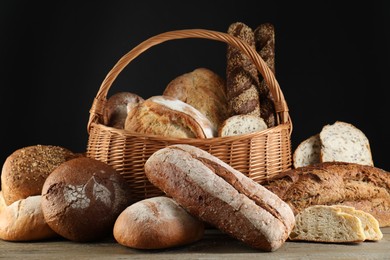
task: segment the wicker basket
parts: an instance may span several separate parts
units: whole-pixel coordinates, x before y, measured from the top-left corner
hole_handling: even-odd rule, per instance
[[[291,139],[292,125],[285,99],[277,81],[272,72],[254,49],[244,42],[228,34],[214,31],[199,29],[191,29],[187,30],[180,30],[163,33],[150,38],[141,43],[121,58],[108,74],[102,84],[96,96],[90,111],[90,116],[87,128],[89,135],[87,150],[87,156],[107,163],[123,175],[137,200],[164,194],[149,182],[144,173],[144,163],[154,152],[171,144],[189,144],[200,148],[219,158],[255,181],[260,183],[281,172],[291,168]],[[193,139],[189,138],[181,139],[130,133],[124,130],[110,127],[103,125],[102,115],[104,106],[107,99],[107,93],[113,82],[119,74],[132,60],[151,47],[166,41],[186,38],[201,38],[225,42],[231,46],[239,48],[244,54],[248,55],[264,78],[272,93],[277,114],[277,126],[259,132],[237,136],[202,139]]]

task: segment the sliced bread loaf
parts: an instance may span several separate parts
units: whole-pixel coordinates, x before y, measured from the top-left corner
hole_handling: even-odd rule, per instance
[[[358,217],[348,213],[343,212],[340,208],[331,206],[319,205],[306,208],[296,216],[296,223],[292,231],[289,236],[290,240],[299,240],[317,242],[342,243],[363,242],[366,238],[361,221]]]
[[[218,136],[231,136],[245,134],[263,130],[267,129],[267,125],[264,120],[260,117],[255,115],[247,114],[241,115],[235,115],[230,117],[223,122],[218,132]]]
[[[299,144],[295,150],[293,154],[293,164],[295,168],[311,165],[320,162],[321,147],[321,143],[320,139],[319,134],[317,134],[310,137]]]
[[[374,165],[368,138],[365,135],[362,131],[351,124],[345,122],[337,121],[331,125],[325,125],[320,132],[320,138],[322,147],[321,150],[320,161],[324,162],[337,161],[355,163],[372,166]]]

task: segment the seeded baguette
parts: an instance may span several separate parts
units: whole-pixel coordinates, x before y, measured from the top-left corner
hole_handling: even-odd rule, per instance
[[[295,221],[291,208],[277,196],[262,186],[205,151],[190,145],[173,145],[156,151],[145,163],[145,172],[150,182],[170,196],[191,214],[232,236],[255,248],[267,251],[274,251],[283,245],[294,225]]]
[[[226,88],[228,103],[231,114],[229,115],[246,114],[252,114],[260,117],[260,102],[258,88],[259,82],[257,69],[251,60],[239,50],[232,46],[227,46]],[[229,26],[227,33],[240,39],[250,45],[255,49],[254,35],[252,29],[244,23],[236,22]]]

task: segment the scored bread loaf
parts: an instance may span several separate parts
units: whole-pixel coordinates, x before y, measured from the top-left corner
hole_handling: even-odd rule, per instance
[[[318,242],[337,243],[343,243],[362,242],[366,239],[361,220],[356,216],[352,214],[344,212],[339,208],[330,206],[316,205],[307,208],[300,212],[296,217],[296,223],[292,231],[289,236],[289,240],[298,240]]]
[[[274,251],[283,245],[293,227],[295,220],[291,208],[277,196],[259,184],[233,168],[216,157],[201,149],[190,145],[172,145],[154,152],[145,163],[145,173],[150,182],[163,191],[191,214],[252,247],[266,251]]]
[[[114,127],[119,129],[123,129],[126,118],[129,111],[139,103],[144,101],[144,99],[138,95],[130,92],[118,92],[109,97],[105,105],[103,115],[104,125]]]
[[[164,96],[169,96],[180,100],[194,107],[207,117],[213,125],[214,129],[218,129],[220,125],[229,115],[226,94],[226,84],[224,79],[210,69],[204,68],[196,68],[194,71],[180,75],[171,81],[166,87],[163,93]]]
[[[373,166],[374,165],[371,152],[369,141],[365,134],[359,129],[352,125],[352,124],[340,121],[337,121],[333,124],[324,126],[320,133],[320,138],[322,146],[321,151],[321,156],[320,160],[323,162],[334,161],[338,161],[356,163]]]
[[[318,163],[320,162],[321,148],[321,141],[319,135],[319,133],[308,138],[300,143],[294,151],[293,156],[293,164],[295,168],[306,166]]]
[[[59,236],[49,227],[44,218],[41,206],[41,198],[40,194],[35,196],[30,196],[24,199],[18,200],[3,208],[0,212],[0,239],[8,241],[31,241],[42,240],[57,237]]]
[[[253,115],[247,114],[249,115],[235,115],[230,117],[223,122],[218,132],[218,136],[230,136],[251,133],[267,129],[267,125],[264,120],[260,117]]]
[[[249,57],[244,54],[238,49],[229,45],[227,49],[226,86],[227,96],[229,108],[231,112],[231,115],[242,114],[251,114],[260,116],[260,104],[258,88],[259,82],[257,69]],[[255,49],[254,34],[251,28],[242,22],[234,22],[229,27],[227,33],[238,38],[248,44]]]
[[[164,196],[159,196],[142,200],[135,203],[126,208],[118,217],[115,223],[113,231],[114,237],[119,244],[132,248],[143,249],[160,249],[174,247],[192,243],[202,238],[204,233],[204,226],[203,222],[192,216],[171,198]]]
[[[353,163],[339,162],[325,162],[317,164],[298,168],[286,171],[279,175],[274,177],[263,184],[266,188],[273,192],[290,205],[295,214],[312,205],[329,205],[340,204],[353,207],[371,214],[377,219],[381,227],[390,226],[390,173],[384,170],[375,167]]]
[[[377,241],[382,239],[383,238],[383,234],[380,229],[379,224],[379,223],[375,218],[375,217],[368,213],[362,210],[358,210],[353,207],[342,205],[333,205],[333,207],[338,208],[343,212],[346,213],[353,215],[359,218],[360,219],[364,234],[365,234],[365,240],[373,241]]]
[[[130,111],[126,119],[125,130],[137,133],[158,135],[179,138],[210,138],[216,136],[217,131],[207,117],[194,107],[178,99],[167,96],[152,96],[136,106],[135,108]]]
[[[270,23],[263,23],[258,26],[254,31],[254,35],[255,47],[258,53],[273,73],[275,74],[275,30],[274,26]],[[266,122],[268,127],[272,127],[276,125],[276,112],[274,103],[274,99],[270,90],[262,76],[261,73],[258,73],[259,81],[259,86],[260,110],[260,115]]]

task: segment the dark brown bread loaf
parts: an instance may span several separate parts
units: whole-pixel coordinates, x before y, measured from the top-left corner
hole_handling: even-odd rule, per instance
[[[145,174],[151,182],[171,197],[191,214],[232,236],[255,248],[267,251],[274,251],[284,244],[295,223],[295,219],[291,208],[277,196],[262,186],[214,156],[199,148],[188,145],[172,145],[155,152],[145,163]]]
[[[260,104],[258,88],[259,83],[258,76],[258,72],[255,66],[251,60],[237,48],[228,45],[227,50],[226,86],[227,88],[227,97],[231,115],[244,114],[252,114],[260,116]],[[254,34],[251,28],[241,22],[237,22],[230,25],[227,32],[231,35],[236,37],[247,43],[255,49]]]
[[[126,183],[125,179],[110,166],[104,163],[94,159],[86,157],[75,158],[62,164],[53,171],[46,180],[42,189],[42,200],[41,205],[45,220],[52,229],[61,236],[70,240],[83,242],[101,239],[111,233],[116,219],[123,210],[132,203],[130,190]]]
[[[378,220],[381,227],[390,226],[390,173],[381,169],[375,167],[352,163],[334,162],[326,162],[308,166],[302,167],[290,170],[282,174],[263,184],[266,188],[273,192],[290,205],[295,214],[312,205],[329,205],[340,204],[355,207],[356,209],[365,211],[371,214]]]
[[[65,148],[57,146],[47,145],[35,145],[21,148],[13,152],[6,160],[2,168],[1,181],[2,191],[6,204],[9,205],[18,200],[27,198],[29,196],[40,195],[45,180],[54,169],[64,162],[79,156]]]
[[[254,31],[254,37],[256,49],[259,54],[274,74],[275,74],[275,33],[274,26],[270,23],[265,23],[259,25]],[[274,100],[268,86],[260,73],[258,73],[260,82],[258,86],[259,86],[260,109],[260,114],[262,118],[266,121],[268,127],[272,127],[276,125],[276,115],[274,103]]]

